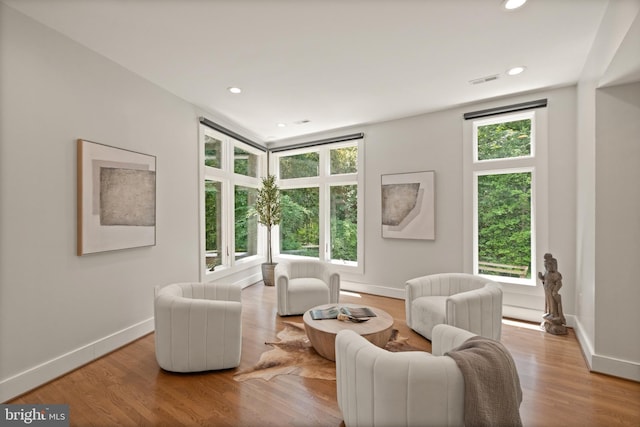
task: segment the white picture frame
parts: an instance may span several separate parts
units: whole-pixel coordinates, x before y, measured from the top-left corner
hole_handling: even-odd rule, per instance
[[[156,241],[156,157],[85,140],[77,139],[77,256],[100,252],[155,245]]]
[[[381,175],[382,219],[382,238],[435,240],[435,171],[430,171],[417,172]]]

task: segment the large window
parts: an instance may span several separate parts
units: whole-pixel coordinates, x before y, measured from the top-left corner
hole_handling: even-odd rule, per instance
[[[201,124],[202,223],[201,231],[203,238],[201,271],[204,279],[235,270],[252,261],[258,262],[264,251],[260,250],[263,240],[260,235],[256,218],[248,215],[249,207],[255,202],[256,192],[260,184],[260,176],[266,162],[266,154],[250,146]]]
[[[274,154],[274,164],[282,193],[282,221],[279,228],[279,255],[284,256],[300,256],[316,258],[345,266],[362,270],[362,235],[361,180],[363,175],[361,155],[363,149],[361,140],[279,152]]]
[[[518,284],[535,285],[536,232],[540,232],[540,215],[536,215],[536,208],[546,204],[538,194],[538,187],[542,187],[541,183],[546,183],[543,172],[546,168],[546,162],[540,154],[540,146],[537,136],[536,111],[523,112],[472,121],[472,136],[473,156],[472,160],[473,226],[473,273],[490,276],[499,281]]]

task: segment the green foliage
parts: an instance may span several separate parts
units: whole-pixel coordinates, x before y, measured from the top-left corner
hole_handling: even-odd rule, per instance
[[[236,257],[240,257],[239,253],[246,253],[242,256],[253,255],[257,254],[257,234],[256,215],[251,215],[251,210],[256,198],[257,190],[251,188],[239,186],[235,186],[234,192],[235,242],[235,247]]]
[[[310,152],[291,156],[281,157],[279,162],[280,172],[280,179],[286,179],[306,177],[314,177],[319,175],[319,152]]]
[[[258,163],[259,159],[256,155],[250,153],[238,147],[234,147],[234,173],[253,177],[257,176]]]
[[[345,186],[335,186],[331,187],[330,199],[331,203],[330,213],[331,217],[331,258],[350,261],[357,261],[357,185],[347,185]]]
[[[478,176],[478,259],[483,262],[487,262],[511,265],[530,266],[531,260],[531,173],[513,173]]]
[[[205,135],[204,153],[205,155],[205,165],[211,167],[220,168],[221,150],[221,141],[211,137],[209,135]]]
[[[285,253],[318,257],[319,231],[319,189],[316,187],[312,188],[305,188],[282,190],[282,202],[283,220],[280,228],[281,238],[281,251]]]
[[[478,127],[478,160],[485,160],[529,156],[531,153],[531,119],[524,119],[516,121],[506,122]]]
[[[221,199],[221,186],[220,182],[210,181],[206,181],[205,186],[205,235],[206,237],[205,248],[207,252],[212,252],[217,255],[207,260],[208,267],[211,268],[221,264],[221,259],[220,255],[221,249],[221,244],[218,232],[221,222],[221,206],[219,206]]]
[[[330,150],[330,164],[331,174],[340,174],[353,173],[357,172],[357,164],[358,152],[357,147],[347,147]]]

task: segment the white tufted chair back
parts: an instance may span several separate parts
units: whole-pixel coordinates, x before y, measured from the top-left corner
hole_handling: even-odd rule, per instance
[[[436,324],[446,324],[458,327],[488,338],[499,340],[501,335],[502,317],[502,290],[498,283],[481,276],[462,273],[444,273],[419,277],[408,281],[405,286],[406,294],[405,303],[406,319],[408,326],[428,339],[432,338],[431,332]]]
[[[475,334],[447,325],[440,325],[434,329],[433,354],[419,351],[393,353],[375,346],[352,330],[339,331],[336,338],[336,368],[337,400],[347,427],[389,426],[464,426],[464,380],[462,373],[453,359],[443,354],[461,344]]]
[[[315,306],[326,304],[339,303],[340,277],[338,273],[333,271],[328,264],[317,260],[295,260],[281,262],[276,266],[274,274],[277,297],[277,306],[278,314],[282,316],[289,315],[300,315]]]
[[[241,301],[241,288],[235,285],[207,283],[178,283],[154,289],[156,294],[154,303],[155,317],[155,336],[156,358],[161,368],[175,372],[193,372],[233,368],[240,364],[242,338],[241,317],[242,306]]]

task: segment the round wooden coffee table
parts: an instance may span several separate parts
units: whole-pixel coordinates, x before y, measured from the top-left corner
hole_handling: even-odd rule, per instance
[[[355,323],[350,321],[340,321],[336,319],[332,319],[314,320],[311,316],[311,310],[306,311],[303,316],[306,333],[315,350],[322,356],[327,359],[335,361],[335,339],[338,332],[344,329],[348,329],[352,330],[365,338],[375,345],[382,348],[386,345],[392,333],[393,319],[388,313],[380,309],[373,307],[369,307],[376,315],[376,317],[372,317],[367,321],[359,323]],[[358,307],[362,307],[362,305],[352,304],[328,304],[315,307],[312,309],[322,309],[335,306]]]

